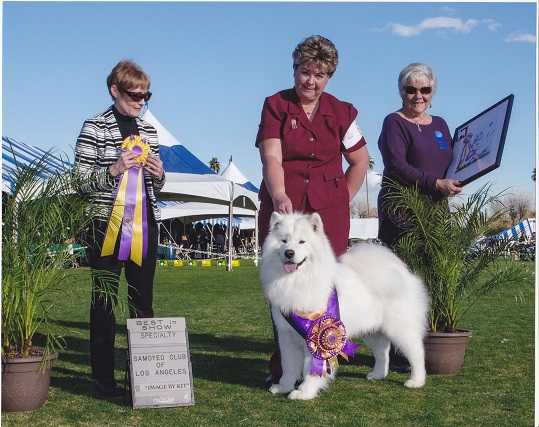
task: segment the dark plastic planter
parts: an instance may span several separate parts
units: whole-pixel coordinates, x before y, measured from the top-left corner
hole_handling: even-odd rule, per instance
[[[425,355],[425,366],[428,374],[437,374],[454,375],[462,368],[464,361],[464,356],[469,339],[472,335],[471,331],[465,330],[460,330],[451,333],[441,332],[428,332],[424,339]]]

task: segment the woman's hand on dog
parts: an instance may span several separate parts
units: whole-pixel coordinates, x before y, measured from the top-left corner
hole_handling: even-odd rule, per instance
[[[292,203],[289,197],[288,197],[285,192],[274,195],[274,196],[272,200],[274,209],[276,212],[285,214],[286,213],[292,213],[293,211]]]

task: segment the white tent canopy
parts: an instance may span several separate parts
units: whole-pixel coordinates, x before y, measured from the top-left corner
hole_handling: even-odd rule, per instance
[[[232,160],[230,157],[229,164],[223,170],[220,175],[226,179],[236,183],[243,184],[249,181],[248,180],[239,169]]]
[[[255,241],[258,241],[257,216],[259,205],[257,192],[248,189],[215,173],[188,150],[161,124],[148,109],[142,117],[156,128],[160,144],[160,154],[166,174],[166,182],[158,197],[163,204],[164,215],[175,215],[168,217],[192,217],[200,219],[207,215],[215,217],[218,210],[225,208],[229,223],[232,224],[233,217],[240,209],[250,211],[251,216],[255,216]],[[232,270],[232,227],[228,227],[228,256],[227,269]],[[194,203],[199,204],[177,204],[178,201]],[[193,216],[195,207],[199,209],[198,214]]]
[[[350,223],[350,227],[349,238],[365,239],[373,239],[377,238],[378,232],[378,218],[351,218]]]
[[[234,199],[234,206],[250,209],[254,211],[258,209],[259,205],[257,193],[237,185],[207,168],[202,167],[199,160],[190,153],[155,117],[148,109],[142,117],[156,128],[162,153],[161,154],[167,176],[166,182],[160,194],[161,200],[188,200],[221,204],[228,204]],[[170,153],[162,147],[170,148]],[[177,162],[180,158],[184,163]]]
[[[161,209],[161,218],[164,220],[175,218],[182,218],[182,222],[193,222],[201,219],[214,218],[221,218],[227,216],[229,212],[228,206],[209,203],[180,201],[160,201],[159,205]],[[254,216],[254,211],[247,209],[234,207],[234,216]]]

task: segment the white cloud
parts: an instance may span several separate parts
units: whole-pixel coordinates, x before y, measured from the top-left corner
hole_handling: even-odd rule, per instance
[[[496,32],[502,25],[498,22],[493,19],[489,18],[487,19],[482,19],[481,22],[487,25],[487,28],[491,31]]]
[[[424,19],[419,24],[410,26],[397,23],[391,23],[386,26],[386,30],[389,28],[392,33],[402,37],[409,37],[416,36],[424,31],[431,30],[450,30],[456,33],[465,34],[469,33],[476,27],[481,24],[485,24],[490,31],[495,31],[502,25],[491,18],[479,20],[477,19],[464,19],[446,16],[442,16]]]
[[[391,23],[390,25],[391,31],[395,34],[405,37],[415,36],[421,32],[421,30],[416,27],[407,26],[400,24],[395,24]]]
[[[506,43],[507,42],[513,42],[532,43],[536,43],[536,37],[534,34],[518,32],[514,32],[510,34],[505,38]]]

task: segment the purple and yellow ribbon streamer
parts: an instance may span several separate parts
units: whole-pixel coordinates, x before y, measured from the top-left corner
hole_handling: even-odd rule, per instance
[[[284,317],[289,323],[305,340],[308,348],[312,356],[312,360],[310,374],[321,376],[338,367],[338,355],[348,360],[360,347],[348,339],[345,327],[341,321],[337,294],[335,289],[330,296],[326,311],[321,313],[317,313],[313,316],[303,316],[293,312]]]
[[[122,149],[131,151],[138,155],[135,160],[142,166],[133,167],[123,173],[119,186],[103,244],[101,256],[113,255],[121,224],[121,233],[118,260],[123,261],[130,259],[138,265],[142,266],[142,259],[147,255],[148,241],[148,234],[146,194],[143,173],[143,167],[149,153],[149,145],[143,142],[140,136],[130,136],[123,141]]]

